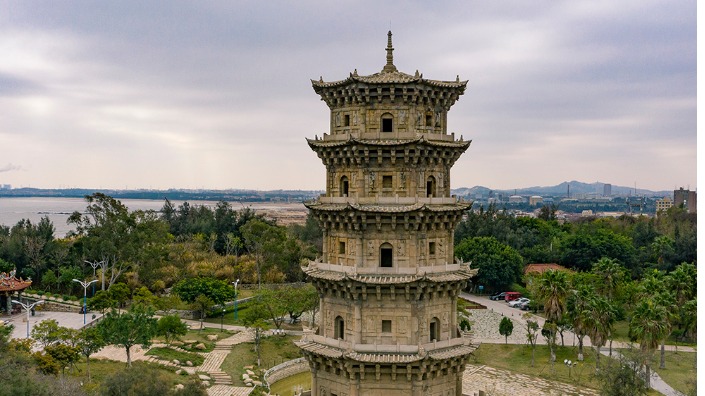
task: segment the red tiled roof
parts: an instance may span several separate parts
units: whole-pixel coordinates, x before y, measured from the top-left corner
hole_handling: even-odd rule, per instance
[[[524,274],[533,273],[538,273],[540,274],[548,270],[556,270],[561,271],[572,272],[572,271],[560,265],[553,263],[548,263],[544,264],[528,264],[525,269]]]

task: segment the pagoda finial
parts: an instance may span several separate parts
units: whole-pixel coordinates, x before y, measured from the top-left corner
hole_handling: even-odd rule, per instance
[[[386,64],[383,69],[382,72],[396,72],[397,70],[393,63],[393,52],[394,48],[392,46],[392,34],[391,30],[389,31],[388,32],[388,40],[386,50],[387,53],[386,58]]]

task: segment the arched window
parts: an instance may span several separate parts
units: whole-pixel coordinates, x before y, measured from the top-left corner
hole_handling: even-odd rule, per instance
[[[343,197],[347,197],[349,194],[349,182],[347,176],[343,176],[340,180],[340,188],[339,186],[340,192],[340,196]]]
[[[429,325],[429,330],[430,342],[437,341],[441,338],[439,337],[440,331],[440,322],[438,318],[434,317],[431,321]]]
[[[344,339],[345,327],[343,318],[341,316],[336,316],[335,320],[334,338],[337,339],[343,340]]]
[[[435,197],[436,195],[436,181],[435,177],[431,176],[429,176],[426,183],[426,193],[427,197]]]
[[[383,243],[380,248],[380,267],[393,267],[393,249],[392,245],[388,243]]]
[[[393,118],[392,114],[388,113],[386,113],[382,115],[381,122],[381,131],[384,132],[393,132]]]

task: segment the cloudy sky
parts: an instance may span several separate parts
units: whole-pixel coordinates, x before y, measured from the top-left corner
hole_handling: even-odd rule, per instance
[[[310,79],[340,80],[356,68],[361,75],[379,72],[385,62],[386,32],[394,32],[394,62],[400,71],[412,74],[418,69],[427,78],[444,80],[469,79],[468,90],[449,112],[449,131],[474,141],[452,170],[452,187],[486,186],[495,189],[557,184],[564,181],[602,182],[655,190],[684,186],[696,189],[696,1],[408,1],[126,1],[0,1],[0,183],[15,187],[324,189],[324,167],[304,140],[328,131],[328,109],[311,88]]]

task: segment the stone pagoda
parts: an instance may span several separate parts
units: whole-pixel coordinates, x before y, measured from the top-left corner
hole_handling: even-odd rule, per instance
[[[312,81],[314,90],[331,109],[330,132],[307,142],[327,167],[326,193],[315,201],[306,204],[323,229],[323,256],[303,269],[319,292],[321,317],[317,331],[310,331],[297,343],[309,362],[312,373],[312,395],[326,396],[361,395],[462,395],[462,373],[468,356],[475,349],[459,329],[456,310],[458,295],[476,271],[453,258],[454,228],[470,205],[450,195],[450,168],[471,143],[447,133],[447,113],[466,88],[467,81],[443,81],[424,79],[418,71],[413,75],[399,72],[393,62],[392,35],[389,31],[385,66],[381,72],[364,77],[354,71],[347,79],[332,82]]]

